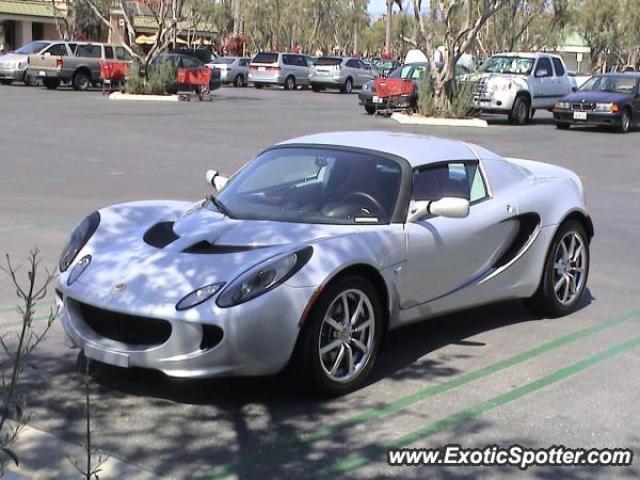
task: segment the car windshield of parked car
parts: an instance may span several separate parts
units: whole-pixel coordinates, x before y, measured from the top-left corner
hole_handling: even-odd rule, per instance
[[[218,64],[225,64],[229,65],[234,63],[235,59],[236,58],[225,57],[221,57],[216,59],[211,63]]]
[[[621,76],[595,76],[586,81],[579,90],[582,91],[599,91],[632,94],[637,91],[637,79],[633,77],[620,75]]]
[[[30,54],[34,54],[38,53],[50,44],[46,42],[32,42],[25,45],[19,49],[15,51],[15,53],[27,55]]]
[[[495,56],[488,59],[485,63],[481,65],[478,71],[482,73],[493,73],[514,74],[529,75],[534,65],[534,59],[514,56]]]
[[[413,66],[411,65],[405,65],[403,66],[398,68],[392,71],[388,76],[388,78],[408,78],[412,70]]]
[[[266,220],[299,223],[322,224],[389,224],[396,206],[401,177],[401,166],[396,161],[373,154],[333,148],[285,147],[270,150],[262,154],[232,177],[210,205],[238,219]]]

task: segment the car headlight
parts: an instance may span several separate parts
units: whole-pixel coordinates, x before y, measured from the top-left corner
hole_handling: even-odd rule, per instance
[[[84,247],[96,230],[100,222],[100,216],[99,212],[95,211],[79,223],[74,229],[67,244],[62,253],[59,263],[60,272],[66,271],[82,248]]]
[[[78,279],[90,264],[92,259],[91,255],[86,255],[74,266],[69,275],[67,281],[67,285],[70,286]]]
[[[570,108],[570,104],[571,103],[562,101],[563,102],[558,102],[555,104],[555,108],[561,110],[569,110]]]
[[[596,103],[594,110],[596,112],[609,112],[613,111],[613,103]]]
[[[307,247],[291,254],[273,257],[245,272],[227,286],[217,299],[217,306],[224,308],[239,305],[267,292],[283,283],[301,269],[311,257],[313,251],[312,247]]]
[[[175,308],[180,311],[189,309],[198,305],[208,300],[220,290],[224,286],[224,282],[220,282],[202,287],[188,294],[177,303]]]
[[[26,62],[22,62],[18,64],[17,67],[19,70],[23,70],[27,68],[28,67],[28,63]]]

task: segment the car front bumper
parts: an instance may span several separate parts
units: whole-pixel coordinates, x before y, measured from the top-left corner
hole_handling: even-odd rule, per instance
[[[81,348],[89,359],[121,367],[139,367],[161,371],[169,376],[194,378],[236,376],[269,375],[281,371],[289,361],[298,336],[300,320],[315,291],[314,287],[296,288],[282,285],[246,303],[231,308],[220,308],[215,303],[215,297],[193,308],[178,312],[174,305],[162,304],[144,306],[131,303],[126,305],[116,302],[107,302],[93,294],[90,288],[77,282],[70,288],[64,286],[59,280],[57,286],[58,317],[66,334],[66,343],[71,347]],[[104,311],[108,321],[124,315],[128,319],[134,318],[139,323],[147,321],[148,325],[159,320],[170,324],[170,333],[164,342],[131,342],[112,334],[108,337],[96,331],[107,326],[102,323],[96,326],[96,320],[87,318],[87,311]],[[214,341],[205,342],[207,332],[216,332]],[[136,336],[146,335],[147,329],[137,329]]]
[[[510,91],[497,91],[492,93],[485,93],[480,95],[476,94],[473,97],[473,104],[476,109],[489,113],[501,113],[510,112],[513,106],[514,96]]]
[[[621,114],[617,113],[597,112],[585,112],[587,119],[574,119],[574,111],[562,110],[554,110],[553,112],[554,120],[559,123],[574,125],[610,126],[619,126],[621,123]]]
[[[21,69],[10,67],[0,65],[0,80],[5,80],[22,81],[26,72],[26,69]]]

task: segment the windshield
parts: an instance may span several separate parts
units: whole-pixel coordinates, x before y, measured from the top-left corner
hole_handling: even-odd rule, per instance
[[[482,64],[478,70],[480,72],[493,73],[516,74],[528,75],[532,70],[534,63],[534,59],[514,56],[495,56],[490,58],[484,63]]]
[[[319,224],[380,224],[389,223],[396,205],[401,176],[401,168],[398,162],[364,153],[325,148],[299,147],[269,149],[230,179],[226,186],[218,193],[217,199],[233,218]]]
[[[579,91],[606,91],[611,92],[631,94],[636,91],[637,79],[633,77],[620,75],[621,76],[596,76],[589,79],[580,87]]]
[[[277,63],[278,61],[278,53],[273,53],[261,52],[263,53],[259,53],[253,58],[252,62],[255,63],[264,63],[268,64]]]
[[[35,54],[41,51],[50,44],[47,42],[32,42],[25,45],[19,49],[15,51],[15,53],[24,54]]]
[[[403,66],[398,68],[392,71],[388,76],[388,78],[408,78],[410,73],[411,73],[412,67],[411,65],[405,65]]]

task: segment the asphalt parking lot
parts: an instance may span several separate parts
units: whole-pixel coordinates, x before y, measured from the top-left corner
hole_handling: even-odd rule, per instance
[[[278,141],[308,133],[346,129],[413,131],[474,142],[503,155],[544,161],[570,168],[582,177],[595,227],[588,297],[580,311],[561,319],[534,318],[520,302],[506,302],[427,321],[393,333],[368,386],[344,398],[321,400],[302,393],[285,377],[196,381],[175,381],[151,372],[102,367],[94,374],[95,443],[108,454],[165,478],[282,478],[347,476],[353,478],[415,477],[470,478],[505,478],[517,473],[536,478],[639,478],[640,458],[630,467],[535,467],[523,472],[508,467],[387,467],[385,449],[389,446],[436,447],[455,442],[465,447],[518,444],[537,448],[560,444],[573,447],[630,447],[640,455],[640,418],[638,412],[640,353],[638,342],[619,345],[640,337],[639,256],[637,241],[640,230],[640,130],[624,135],[596,129],[556,130],[548,113],[538,112],[532,125],[514,128],[501,118],[491,119],[490,128],[405,127],[389,119],[367,117],[354,95],[295,91],[221,88],[211,102],[155,103],[112,102],[98,92],[49,91],[16,86],[0,88],[0,252],[21,260],[36,245],[42,253],[42,263],[54,268],[70,228],[88,212],[105,205],[138,199],[198,199],[208,192],[203,173],[210,167],[229,175],[264,148]],[[36,368],[26,370],[26,386],[32,426],[72,442],[82,441],[83,403],[75,366],[77,352],[64,347],[62,329],[56,324],[34,358]],[[0,282],[0,324],[2,334],[14,329],[18,319],[10,310],[14,297],[5,277]],[[42,470],[42,479],[56,474]]]

